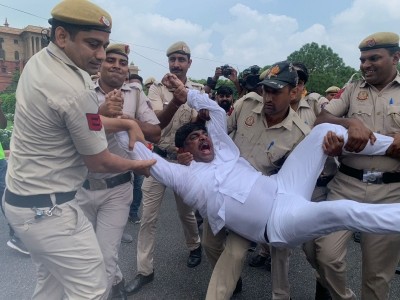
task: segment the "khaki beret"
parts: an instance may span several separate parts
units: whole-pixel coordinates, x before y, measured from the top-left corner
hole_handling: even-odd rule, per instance
[[[144,83],[145,86],[148,85],[154,84],[153,83],[157,80],[153,77],[150,77],[146,79]]]
[[[112,25],[112,20],[110,14],[98,6],[87,0],[64,0],[55,6],[51,12],[52,17],[49,21],[50,24],[52,24],[53,19],[66,23],[75,25],[82,26],[88,29],[102,31],[110,33]]]
[[[339,92],[340,88],[336,86],[332,86],[328,88],[325,92],[326,93]]]
[[[128,54],[129,56],[130,50],[129,45],[125,44],[110,44],[106,49],[106,54],[111,53],[116,53],[125,56],[128,60]]]
[[[379,32],[371,35],[362,40],[359,46],[360,51],[365,51],[374,49],[385,48],[399,47],[399,35],[395,33],[389,32]]]
[[[186,43],[182,41],[178,41],[170,46],[167,50],[166,55],[169,56],[174,53],[176,53],[190,55],[190,49]]]

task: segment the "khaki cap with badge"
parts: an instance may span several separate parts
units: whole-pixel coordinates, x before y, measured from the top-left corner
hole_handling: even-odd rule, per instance
[[[264,85],[270,87],[274,89],[280,89],[284,87],[289,84],[296,86],[298,82],[298,77],[297,72],[294,67],[293,64],[287,61],[284,61],[276,63],[270,67],[268,72],[265,76],[264,80],[259,83],[259,85]]]
[[[176,53],[190,55],[190,49],[186,43],[182,41],[178,41],[170,46],[167,50],[166,53],[167,56],[169,56],[174,53]]]
[[[55,19],[56,20],[66,23],[79,26],[84,27],[89,30],[97,30],[106,32],[110,33],[112,26],[112,20],[110,14],[98,6],[91,2],[87,0],[64,0],[55,6],[51,12],[52,18],[48,20],[51,25]]]
[[[125,44],[118,43],[116,44],[112,44],[107,47],[105,51],[106,51],[106,54],[113,53],[119,54],[125,56],[128,60],[128,56],[130,52],[130,48],[129,45]]]
[[[366,51],[374,49],[387,48],[394,48],[399,47],[399,35],[395,33],[391,32],[378,32],[369,36],[362,40],[359,46],[360,51]]]
[[[153,84],[153,83],[157,81],[156,80],[154,77],[150,77],[146,79],[144,83],[145,86],[149,86]]]
[[[326,93],[335,93],[339,92],[340,88],[336,86],[332,86],[328,88],[325,92]]]

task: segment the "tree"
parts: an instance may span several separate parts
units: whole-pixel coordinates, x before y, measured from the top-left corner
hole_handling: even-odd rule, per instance
[[[4,93],[8,93],[7,94],[11,93],[15,93],[16,91],[18,82],[20,77],[20,73],[19,71],[15,71],[13,75],[12,80],[10,84],[4,91]]]
[[[307,83],[307,90],[316,92],[323,94],[328,87],[333,85],[341,87],[346,83],[353,74],[357,72],[354,68],[345,65],[342,59],[337,54],[333,52],[331,48],[325,45],[319,46],[316,42],[306,44],[300,48],[300,50],[294,52],[287,57],[287,60],[294,62],[303,62],[308,68],[310,77]]]

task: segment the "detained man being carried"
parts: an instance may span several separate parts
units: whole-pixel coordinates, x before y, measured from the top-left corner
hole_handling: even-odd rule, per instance
[[[148,150],[145,145],[138,143],[130,154],[133,159],[156,159],[158,163],[151,167],[151,175],[180,195],[187,204],[200,211],[203,216],[208,218],[211,228],[215,234],[225,227],[250,240],[275,246],[294,247],[306,241],[331,232],[345,229],[350,230],[382,234],[400,232],[400,204],[364,204],[349,200],[315,203],[310,201],[316,181],[323,168],[327,153],[337,155],[337,149],[341,150],[347,141],[347,130],[341,126],[330,124],[317,125],[306,138],[291,153],[278,173],[271,176],[264,176],[241,157],[238,149],[226,132],[226,113],[216,102],[208,98],[208,94],[201,94],[193,90],[187,90],[173,74],[167,74],[162,82],[174,91],[175,98],[198,110],[208,110],[209,116],[206,126],[199,124],[186,124],[177,131],[175,141],[177,147],[192,153],[194,160],[189,167],[170,163]],[[274,65],[265,79],[260,84],[264,87],[263,97],[274,99],[273,94],[286,93],[290,83],[297,82],[297,73],[290,62],[281,62]],[[360,153],[364,155],[384,155],[393,141],[392,137],[371,133],[370,141]],[[117,135],[121,146],[128,151],[128,139],[126,133],[122,132]],[[273,101],[264,101],[265,105],[275,105]],[[268,144],[264,150],[268,153]]]

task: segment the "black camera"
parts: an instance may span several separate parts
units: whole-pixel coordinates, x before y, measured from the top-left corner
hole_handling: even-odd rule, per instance
[[[222,75],[227,78],[231,75],[231,67],[228,65],[223,65],[222,67],[221,65]]]

